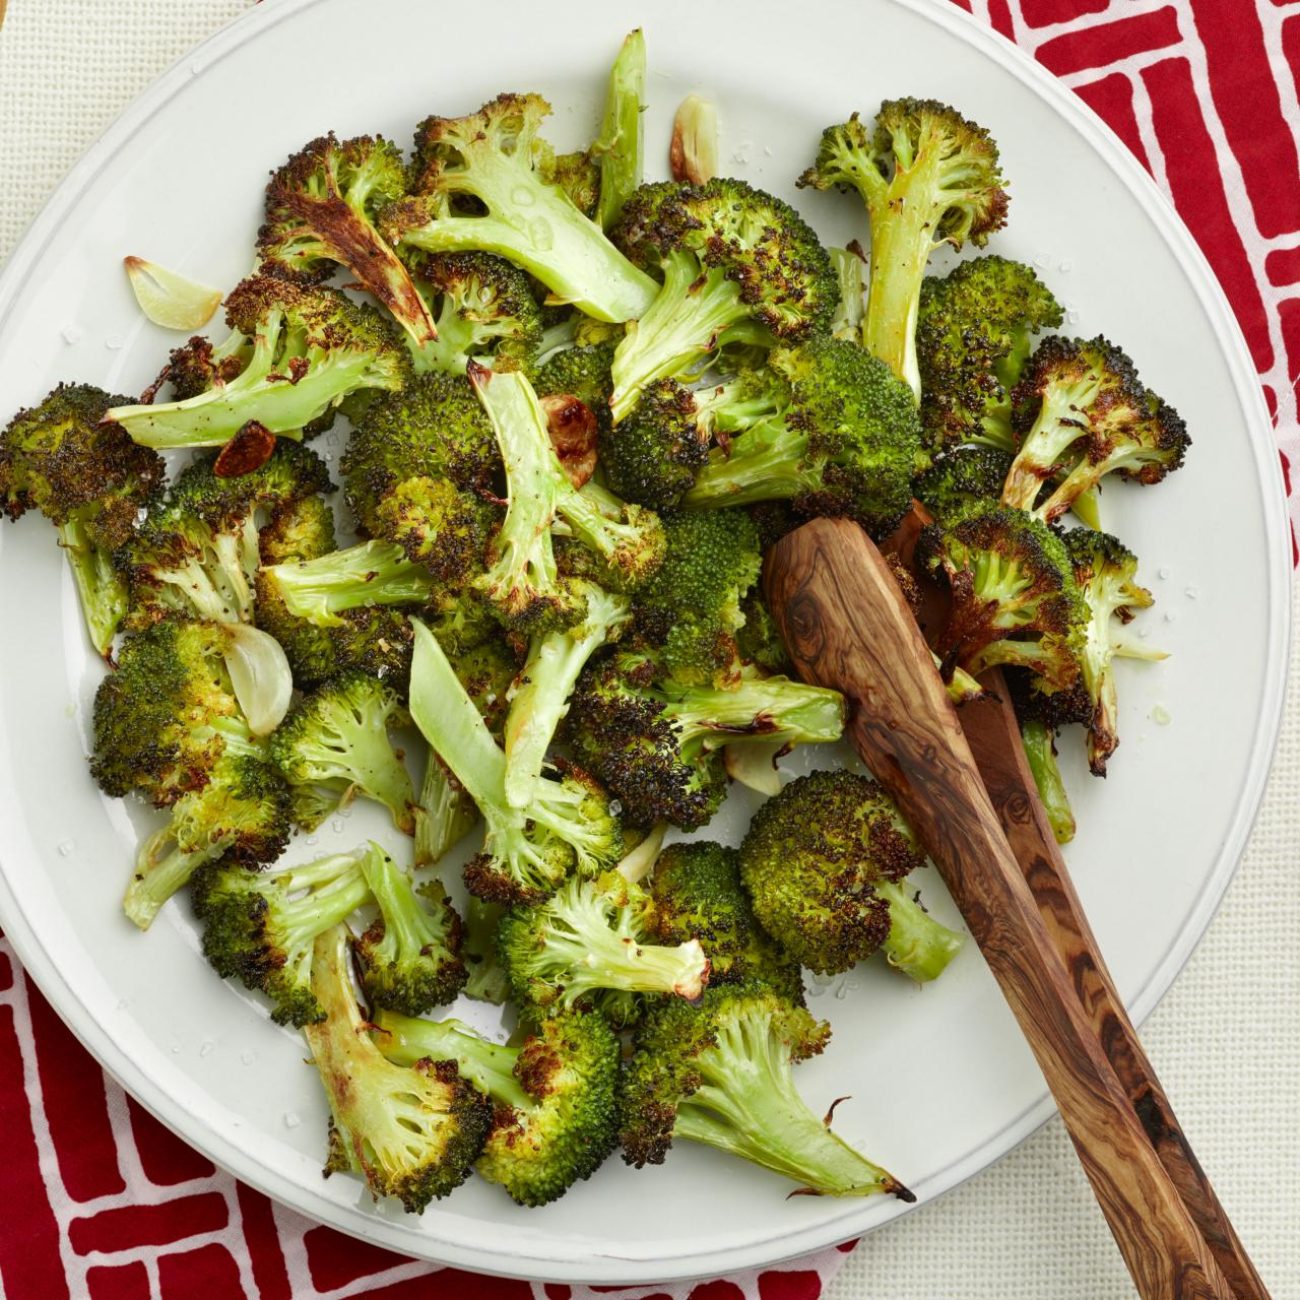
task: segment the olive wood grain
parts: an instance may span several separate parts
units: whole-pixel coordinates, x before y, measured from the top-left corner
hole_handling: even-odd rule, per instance
[[[872,772],[895,797],[939,869],[1040,1064],[1108,1223],[1143,1300],[1231,1300],[1231,1291],[1148,1139],[1071,984],[1071,980],[1004,834],[927,646],[888,567],[862,530],[846,520],[815,520],[787,536],[769,552],[765,577],[770,605],[794,662],[806,680],[842,690],[850,706],[849,736]]]

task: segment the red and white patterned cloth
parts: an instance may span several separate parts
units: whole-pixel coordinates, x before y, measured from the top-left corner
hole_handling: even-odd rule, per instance
[[[81,1049],[0,942],[0,1129],[6,1136],[0,1168],[0,1293],[8,1300],[228,1300],[336,1300],[360,1296],[381,1300],[593,1300],[610,1289],[502,1281],[410,1261],[314,1225],[216,1170],[136,1106]],[[1300,0],[952,0],[1028,51],[1070,86],[1110,124],[1175,203],[1220,278],[1242,325],[1275,421],[1284,473],[1300,463],[1295,377],[1300,371]],[[793,1263],[724,1280],[616,1291],[632,1300],[818,1300],[852,1244]]]

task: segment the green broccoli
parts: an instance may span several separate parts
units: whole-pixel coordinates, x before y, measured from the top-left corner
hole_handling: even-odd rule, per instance
[[[266,190],[265,220],[257,238],[262,270],[315,282],[327,279],[342,265],[393,315],[417,348],[439,337],[433,320],[402,261],[379,233],[374,218],[381,208],[404,197],[406,190],[406,165],[399,148],[381,137],[357,137],[341,142],[332,133],[309,142],[273,174]]]
[[[664,994],[696,1000],[709,980],[710,964],[700,943],[694,936],[672,946],[655,943],[655,908],[649,894],[614,870],[591,880],[572,876],[546,899],[531,905],[514,907],[502,918],[498,930],[498,950],[515,1001],[524,1008],[594,1007],[620,1024],[635,1019],[640,994]]]
[[[961,446],[948,451],[937,458],[931,467],[918,477],[913,485],[916,498],[940,521],[978,502],[996,503],[1000,500],[1003,487],[1012,459],[1010,452],[987,446]]]
[[[413,835],[415,794],[408,771],[389,740],[389,728],[402,725],[405,716],[395,690],[356,668],[330,680],[296,704],[270,739],[270,755],[293,789],[295,820],[306,829],[314,829],[334,808],[343,806],[359,793],[387,807],[398,829]]]
[[[471,895],[467,902],[464,915],[464,933],[462,953],[468,972],[468,978],[464,991],[467,996],[497,1005],[505,1003],[509,995],[509,982],[504,968],[499,960],[497,934],[500,921],[506,910],[501,904],[487,902]]]
[[[263,991],[273,1002],[272,1019],[279,1024],[302,1025],[324,1019],[326,1011],[312,989],[311,970],[313,944],[372,897],[359,862],[368,850],[328,856],[307,864],[267,873],[254,872],[221,860],[202,867],[193,876],[192,895],[196,914],[203,927],[202,945],[205,956],[220,976],[240,980],[247,988]]]
[[[1177,412],[1143,386],[1130,359],[1119,348],[1100,337],[1085,342],[1050,336],[1037,346],[1012,394],[1013,420],[1018,439],[1017,451],[1002,494],[1004,504],[1033,512],[1047,524],[1054,521],[1110,473],[1142,484],[1154,484],[1180,467],[1191,441]],[[1046,500],[1036,505],[1042,486],[1048,478],[1058,479]]]
[[[798,181],[822,190],[832,187],[856,189],[866,205],[871,230],[869,286],[862,336],[864,345],[910,386],[918,399],[921,392],[916,333],[922,284],[929,257],[945,242],[959,249],[968,241],[980,247],[1005,224],[1008,198],[1000,171],[997,146],[986,130],[937,101],[907,98],[883,102],[871,134],[855,113],[847,122],[825,130],[814,165]]]
[[[34,508],[53,523],[75,581],[86,626],[96,650],[107,658],[128,604],[125,583],[113,564],[113,554],[133,537],[139,513],[152,505],[161,487],[165,467],[159,455],[132,442],[119,427],[100,422],[108,409],[127,400],[86,385],[60,385],[35,408],[19,411],[0,435],[0,512],[15,520]]]
[[[385,232],[398,242],[436,253],[480,250],[503,256],[541,280],[557,299],[601,320],[620,322],[641,316],[654,298],[655,283],[630,263],[546,172],[555,160],[539,139],[538,131],[551,106],[540,96],[506,94],[461,119],[430,117],[417,127],[414,196],[393,206],[386,218]]]
[[[1055,840],[1061,844],[1069,843],[1074,837],[1077,825],[1057,762],[1056,731],[1041,720],[1029,719],[1021,722],[1020,730],[1023,750],[1041,802]]]
[[[743,661],[769,676],[789,675],[794,671],[794,667],[761,588],[755,586],[745,596],[741,605],[744,621],[736,633],[736,644]]]
[[[432,1023],[381,1011],[375,1024],[374,1041],[387,1058],[399,1065],[415,1065],[421,1060],[454,1061],[461,1076],[493,1101],[493,1124],[474,1170],[487,1181],[500,1184],[518,1204],[535,1207],[555,1201],[577,1182],[589,1178],[618,1144],[619,1039],[599,1015],[576,1012],[555,1013],[539,1021],[519,1047],[494,1044],[455,1019]]]
[[[790,349],[777,349],[769,357],[769,365],[788,387],[777,416],[763,419],[713,451],[682,503],[691,508],[746,505],[769,500],[790,500],[799,515],[850,515],[876,537],[888,535],[911,506],[911,479],[921,460],[919,419],[909,391],[884,364],[853,343],[827,337]]]
[[[538,781],[531,806],[525,811],[510,806],[505,793],[506,758],[435,636],[424,624],[414,620],[416,643],[411,676],[410,713],[425,738],[478,807],[487,823],[483,850],[464,870],[469,891],[494,902],[537,901],[556,888],[573,869],[590,876],[620,859],[623,843],[621,829],[604,793],[576,770],[561,771],[558,778]]]
[[[167,403],[113,406],[104,417],[122,427],[137,443],[154,448],[211,447],[225,445],[250,423],[274,434],[300,440],[305,427],[333,410],[349,394],[365,389],[398,390],[406,383],[409,366],[405,351],[386,319],[373,308],[357,305],[336,289],[307,285],[266,274],[245,279],[226,299],[227,323],[239,336],[252,341],[240,373],[190,397]]]
[[[870,778],[845,770],[815,772],[792,782],[756,812],[740,850],[741,873],[760,923],[802,964],[822,973],[840,973],[882,948],[891,964],[920,982],[940,976],[961,945],[961,937],[928,916],[903,881],[926,861],[924,852],[888,794]]]
[[[460,956],[461,921],[441,884],[433,880],[418,888],[381,848],[372,842],[360,860],[360,868],[380,913],[355,944],[363,991],[374,1005],[415,1016],[455,999],[467,980],[467,970]]]
[[[1011,393],[1031,352],[1031,336],[1043,329],[1059,327],[1064,317],[1060,305],[1029,266],[996,256],[986,256],[963,263],[945,277],[927,277],[922,284],[916,334],[921,386],[921,420],[927,445],[935,454],[972,441],[1010,452],[1016,447],[1011,425]]]
[[[675,509],[707,461],[710,438],[702,425],[695,395],[673,379],[660,379],[647,384],[635,409],[615,428],[600,431],[599,458],[610,486],[624,498],[659,510]]]
[[[343,625],[347,611],[377,607],[423,607],[430,603],[439,587],[426,567],[411,560],[401,546],[391,541],[369,540],[341,550],[333,550],[305,560],[289,560],[266,567],[261,576],[263,585],[291,617],[303,619],[319,629]]]
[[[325,1171],[362,1173],[374,1197],[395,1196],[409,1213],[421,1213],[432,1199],[448,1195],[466,1179],[492,1125],[492,1106],[446,1061],[423,1060],[410,1067],[387,1061],[369,1036],[350,983],[347,930],[340,925],[316,940],[310,963],[312,997],[322,1009],[322,1018],[303,1030],[331,1108],[330,1149]]]
[[[669,998],[649,1007],[637,1034],[633,1058],[623,1080],[621,1140],[625,1159],[636,1167],[662,1163],[676,1137],[709,1145],[776,1172],[815,1194],[858,1197],[886,1191],[909,1203],[916,1197],[890,1174],[848,1146],[805,1103],[795,1087],[791,1065],[823,1051],[829,1027],[757,981],[709,988],[699,1006]]]
[[[700,374],[724,345],[733,340],[796,343],[827,330],[838,295],[836,272],[814,232],[788,204],[739,180],[718,178],[701,185],[658,183],[644,186],[627,199],[613,237],[634,262],[662,276],[662,287],[646,311],[640,313],[616,351],[613,366],[614,392],[610,403],[616,424],[635,408],[645,387],[660,378],[685,379]]]
[[[644,146],[642,116],[645,105],[646,54],[643,33],[639,27],[626,37],[611,69],[601,129],[591,149],[599,165],[599,186],[595,219],[606,232],[615,224],[627,200],[642,182]]]

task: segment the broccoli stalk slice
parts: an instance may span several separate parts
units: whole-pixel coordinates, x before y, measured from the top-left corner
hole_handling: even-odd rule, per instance
[[[174,820],[145,839],[137,855],[136,866],[123,900],[123,909],[129,919],[143,931],[151,926],[162,906],[177,892],[185,886],[199,867],[221,856],[237,840],[233,833],[216,837],[196,850],[182,850],[177,842],[178,828]]]
[[[646,52],[643,32],[638,27],[626,37],[611,69],[601,130],[591,149],[599,164],[600,182],[596,221],[607,232],[618,218],[626,200],[642,183],[644,146],[642,119],[645,98]]]
[[[701,1079],[697,1089],[679,1101],[672,1136],[715,1147],[780,1174],[819,1195],[864,1196],[888,1191],[906,1202],[916,1198],[889,1173],[850,1147],[810,1110],[796,1089],[787,1045],[775,1034],[767,1016],[742,1012],[717,1023],[715,1044],[695,1057],[691,1065]]]
[[[416,827],[414,851],[416,865],[429,865],[437,862],[474,827],[478,820],[478,813],[472,798],[457,783],[431,747],[415,814]]]
[[[581,626],[549,633],[534,639],[507,717],[504,734],[505,757],[505,793],[508,804],[517,809],[527,809],[532,803],[548,750],[559,725],[568,710],[568,704],[578,678],[591,655],[631,618],[630,602],[590,585],[586,617]]]
[[[397,1197],[408,1212],[420,1213],[432,1199],[449,1194],[467,1177],[492,1121],[490,1107],[448,1064],[425,1061],[410,1069],[387,1061],[370,1038],[350,985],[347,930],[340,926],[317,939],[311,961],[311,989],[324,1014],[322,1021],[303,1029],[328,1099],[332,1116],[327,1173],[346,1170],[362,1172],[374,1195]]]
[[[962,937],[930,916],[903,884],[879,879],[874,885],[875,892],[888,903],[890,923],[889,934],[881,945],[889,963],[918,982],[929,982],[941,974],[963,946]]]
[[[1076,441],[1091,435],[1089,422],[1078,414],[1087,411],[1101,391],[1101,377],[1091,369],[1078,383],[1055,382],[1047,388],[1037,417],[1032,427],[1021,443],[1006,479],[1002,496],[1003,504],[1031,512],[1044,481],[1051,476],[1063,456]],[[1053,499],[1060,495],[1063,485],[1053,493]],[[1039,517],[1049,518],[1045,506]]]
[[[611,370],[614,389],[610,404],[615,423],[621,421],[633,410],[645,388],[655,380],[688,378],[704,369],[730,327],[749,321],[753,310],[742,301],[740,286],[719,267],[704,268],[692,252],[675,249],[663,259],[664,284],[646,311],[628,326],[627,335],[617,348]]]
[[[693,508],[736,506],[775,500],[787,500],[821,489],[821,480],[813,471],[816,462],[808,460],[810,441],[808,434],[790,428],[782,421],[763,421],[731,440],[726,450],[715,449],[683,499],[683,505]]]
[[[1074,837],[1077,825],[1057,762],[1054,731],[1039,720],[1031,720],[1020,723],[1021,739],[1027,762],[1054,837],[1059,844],[1069,843]]]
[[[306,561],[283,563],[266,567],[263,574],[279,593],[289,613],[321,627],[344,625],[341,612],[365,606],[418,605],[427,603],[436,590],[435,580],[426,568],[410,560],[401,545],[383,540],[371,540]]]
[[[303,358],[307,363],[300,377],[295,380],[275,362],[278,344],[292,329],[281,313],[272,313],[261,324],[247,362],[236,378],[180,401],[112,408],[104,417],[121,425],[136,443],[157,449],[217,447],[225,444],[251,421],[276,435],[301,440],[303,428],[357,389],[371,387],[391,390],[399,387],[387,364],[362,347],[346,344],[330,352],[311,346]]]
[[[127,611],[129,599],[127,586],[122,576],[113,564],[111,555],[95,543],[83,521],[74,518],[57,527],[59,544],[63,549],[74,579],[85,624],[93,645],[103,658],[110,654],[113,640]]]

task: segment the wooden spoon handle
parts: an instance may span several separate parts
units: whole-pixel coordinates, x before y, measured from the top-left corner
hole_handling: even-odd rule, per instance
[[[1231,1292],[1137,1119],[1081,1005],[1000,825],[924,640],[880,554],[856,525],[842,520],[816,520],[784,538],[769,554],[766,581],[771,607],[792,657],[806,680],[842,690],[850,706],[850,737],[872,772],[892,793],[939,868],[1037,1058],[1136,1286],[1144,1300],[1231,1300]]]
[[[999,820],[1027,881],[1055,946],[1065,957],[1076,993],[1155,1151],[1238,1300],[1269,1300],[1269,1295],[1188,1142],[1114,986],[1041,805],[1020,738],[1020,729],[1000,669],[981,677],[989,696],[965,705],[956,713]]]

